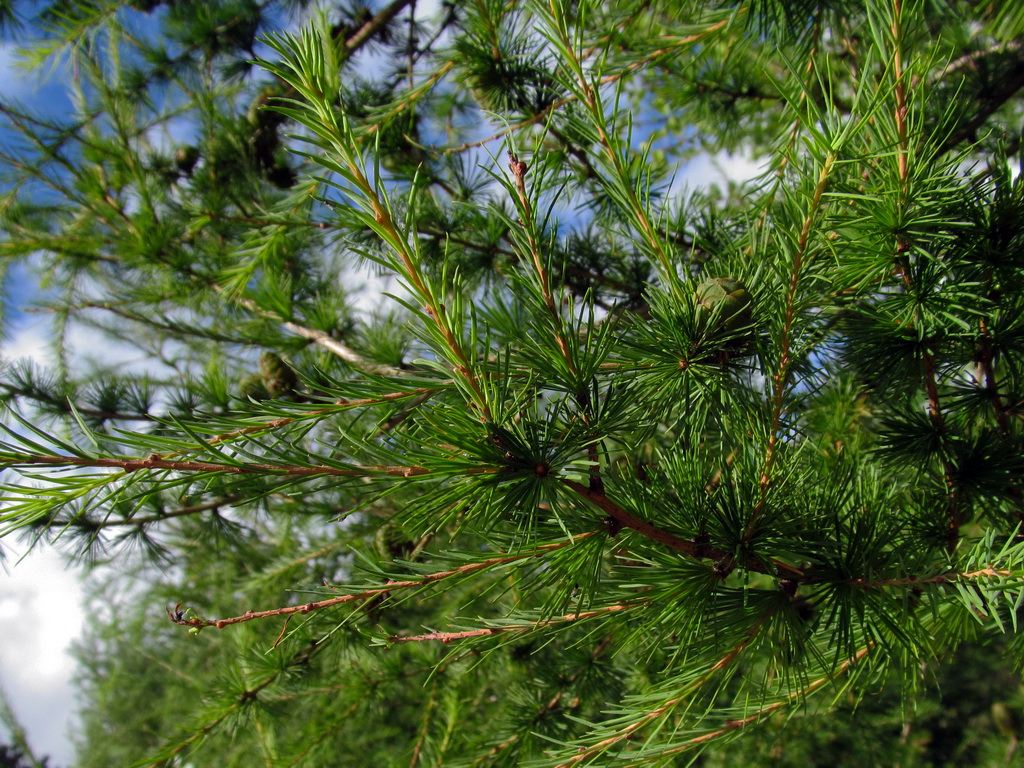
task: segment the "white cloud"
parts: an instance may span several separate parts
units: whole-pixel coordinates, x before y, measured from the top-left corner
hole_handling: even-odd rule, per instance
[[[16,52],[17,45],[9,42],[2,42],[0,46],[0,70],[3,80],[3,95],[5,99],[20,100],[32,95],[38,88],[39,78],[26,76]]]
[[[73,752],[68,736],[76,709],[71,681],[75,663],[69,652],[71,644],[81,633],[84,623],[84,598],[80,573],[67,568],[63,558],[53,549],[39,547],[19,561],[17,554],[7,560],[7,570],[0,571],[0,681],[35,753],[40,756],[49,755],[55,765],[71,764]]]
[[[114,369],[121,375],[134,375],[167,373],[158,363],[154,363],[152,357],[134,346],[113,339],[95,328],[85,324],[72,322],[67,336],[67,346],[71,353],[72,360],[69,364],[72,370],[81,372],[89,369],[89,364],[93,362],[105,368]]]
[[[27,357],[40,366],[48,365],[51,358],[48,342],[48,330],[46,320],[40,317],[30,317],[20,322],[9,340],[0,345],[0,358],[7,361],[16,361]]]
[[[683,166],[673,185],[676,190],[684,187],[693,190],[705,190],[716,186],[724,190],[730,181],[737,182],[749,181],[763,173],[766,169],[767,160],[763,158],[756,158],[748,151],[735,154],[722,151],[714,154],[702,153],[696,156]]]

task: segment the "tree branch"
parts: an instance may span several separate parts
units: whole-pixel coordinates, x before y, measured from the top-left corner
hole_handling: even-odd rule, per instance
[[[647,600],[630,603],[621,603],[589,611],[568,614],[545,620],[523,624],[515,624],[453,632],[432,632],[420,635],[406,636],[401,635],[389,636],[387,642],[391,644],[410,642],[437,641],[447,644],[453,641],[476,637],[497,635],[509,632],[526,632],[543,628],[551,625],[596,617],[618,612],[649,604]]]
[[[403,10],[414,2],[414,0],[395,0],[343,41],[347,51],[351,54],[367,43],[376,33],[382,29]]]
[[[549,552],[571,546],[584,539],[597,535],[598,530],[575,535],[572,540],[540,546],[530,551],[497,557],[445,571],[433,573],[416,580],[393,581],[381,586],[325,600],[261,611],[248,611],[242,615],[224,619],[210,620],[186,617],[179,604],[173,610],[167,609],[168,616],[173,623],[197,628],[208,627],[222,628],[231,625],[274,616],[288,616],[294,614],[304,614],[350,602],[358,602],[400,590],[425,586],[457,576],[463,576],[494,567],[522,560],[541,557]]]
[[[26,454],[9,454],[0,458],[0,466],[17,467],[26,467],[38,465],[119,468],[128,473],[140,470],[172,470],[186,472],[221,472],[233,474],[272,474],[295,476],[378,477],[382,476],[401,477],[425,476],[435,474],[432,470],[421,466],[397,466],[383,465],[343,468],[321,465],[306,466],[251,463],[224,464],[198,461],[180,461],[165,459],[156,453],[144,458],[111,458]],[[467,474],[489,474],[502,471],[503,467],[469,467],[461,472]]]
[[[90,520],[82,514],[66,520],[55,519],[49,522],[49,527],[79,527],[89,529],[101,529],[113,527],[132,526],[141,526],[153,523],[161,522],[179,517],[192,515],[211,510],[217,510],[223,506],[229,506],[239,501],[247,500],[248,496],[240,495],[229,495],[198,504],[181,507],[162,513],[144,516],[114,519],[109,518],[98,521]]]
[[[950,571],[930,576],[912,576],[888,579],[872,580],[860,578],[847,580],[847,584],[866,590],[883,587],[904,586],[912,587],[921,585],[950,583],[955,581],[991,578],[1012,578],[1015,574],[1011,570],[989,567],[967,572]]]
[[[744,537],[744,542],[749,543],[756,531],[758,521],[766,504],[777,452],[782,413],[792,362],[791,351],[793,327],[796,314],[797,293],[802,270],[809,259],[808,242],[812,225],[820,211],[822,198],[828,185],[836,154],[828,154],[824,160],[798,240],[786,294],[785,311],[780,347],[778,367],[772,377],[773,394],[772,401],[772,412],[764,463],[759,480],[758,498],[751,512]]]
[[[726,558],[726,553],[714,547],[683,539],[638,518],[611,500],[602,492],[596,491],[575,481],[563,478],[561,482],[581,496],[594,504],[618,522],[651,540],[683,553],[697,560],[701,560],[709,558],[722,559]]]
[[[950,66],[950,71],[958,71],[969,64],[975,66],[980,59],[1009,53],[1008,61],[1000,62],[998,77],[993,78],[989,89],[978,92],[973,98],[978,103],[977,110],[971,118],[956,127],[938,147],[937,154],[941,155],[950,151],[965,141],[973,140],[975,134],[993,114],[1010,101],[1024,85],[1024,42],[1014,41],[999,51],[976,52],[960,59],[953,64],[960,64],[956,67]]]
[[[206,441],[207,445],[213,445],[229,441],[238,437],[276,429],[301,420],[352,408],[376,405],[408,398],[413,398],[415,403],[420,404],[430,395],[437,391],[437,388],[418,388],[409,391],[391,393],[371,398],[363,398],[352,400],[341,398],[329,407],[304,412],[301,416],[285,417],[218,435]]]

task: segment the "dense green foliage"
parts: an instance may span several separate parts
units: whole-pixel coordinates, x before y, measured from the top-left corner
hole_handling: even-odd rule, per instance
[[[1024,13],[1017,2],[514,2],[479,0],[426,9],[408,0],[377,7],[263,0],[59,0],[28,20],[0,2],[0,23],[23,38],[29,62],[67,73],[70,110],[57,118],[26,105],[3,104],[1,251],[12,296],[30,271],[54,320],[55,365],[8,361],[0,376],[7,426],[0,461],[6,468],[0,534],[21,535],[117,571],[97,593],[94,629],[79,651],[86,699],[80,765],[372,766],[776,764],[999,765],[1018,754],[1024,703],[1014,667],[1024,655],[1016,619],[1023,595],[1024,180],[1013,172],[1023,127]],[[763,159],[764,175],[722,191],[684,190],[686,162],[722,149]],[[991,687],[945,678],[971,705],[936,704],[928,686],[958,651]],[[387,286],[379,302],[359,285]]]

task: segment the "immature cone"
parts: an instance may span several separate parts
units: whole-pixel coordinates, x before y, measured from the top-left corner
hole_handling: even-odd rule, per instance
[[[731,331],[749,326],[752,321],[751,309],[753,303],[752,298],[741,281],[728,278],[712,278],[698,285],[696,295],[702,324],[706,329],[709,322],[715,322],[715,330]]]
[[[239,386],[239,395],[244,400],[263,400],[268,399],[269,395],[261,377],[256,374],[250,374],[241,379]]]
[[[277,355],[272,352],[266,351],[261,354],[259,362],[260,374],[267,391],[272,398],[282,398],[293,394],[299,383],[298,377],[294,370]]]
[[[389,522],[380,527],[377,531],[375,537],[375,542],[378,552],[382,558],[390,560],[407,558],[415,548],[415,543],[395,525]]]

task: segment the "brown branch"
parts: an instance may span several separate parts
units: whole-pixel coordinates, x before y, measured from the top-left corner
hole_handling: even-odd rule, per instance
[[[902,31],[902,0],[893,0],[891,30],[894,48],[893,53],[893,76],[895,80],[894,94],[896,101],[894,115],[897,132],[897,168],[901,191],[900,206],[906,206],[909,186],[909,147],[907,118],[908,111],[905,73],[903,69],[901,53]],[[927,398],[929,417],[937,433],[944,436],[947,432],[938,387],[938,379],[933,355],[924,345],[921,350],[921,360],[923,372],[923,382]],[[947,520],[947,551],[951,553],[957,548],[961,521],[960,495],[954,479],[956,469],[944,454],[941,458],[947,494],[946,514]],[[913,245],[902,235],[897,235],[894,256],[897,271],[908,291],[913,291],[914,286],[911,274],[909,254]]]
[[[363,46],[378,32],[403,10],[413,2],[413,0],[396,0],[383,9],[356,31],[345,39],[344,44],[346,49],[350,54]]]
[[[988,567],[974,571],[966,572],[949,571],[944,573],[923,577],[913,576],[889,579],[869,580],[860,578],[846,580],[847,584],[866,590],[882,587],[901,586],[907,586],[912,587],[921,585],[950,583],[955,581],[990,578],[1008,578],[1014,575],[1013,571]]]
[[[595,505],[616,521],[650,539],[698,560],[709,558],[721,560],[728,556],[724,551],[706,544],[701,544],[678,537],[635,516],[611,500],[602,492],[598,492],[573,480],[561,479],[562,483]],[[763,571],[763,566],[758,564]]]
[[[399,466],[383,465],[342,468],[320,465],[309,466],[262,464],[254,463],[223,464],[197,461],[178,461],[165,459],[156,454],[143,458],[109,458],[27,454],[0,457],[0,466],[23,467],[39,465],[119,468],[128,473],[139,470],[171,470],[187,472],[221,472],[235,474],[275,474],[290,476],[377,477],[381,476],[402,477],[424,476],[434,474],[430,469],[420,466]],[[501,467],[469,467],[464,470],[464,474],[487,474],[501,471]]]
[[[395,429],[431,397],[437,389],[423,388],[411,401],[405,404],[394,414],[385,421],[379,425],[378,430],[380,434],[386,433]]]
[[[1001,436],[1005,438],[1009,435],[1008,407],[1000,394],[994,367],[994,353],[991,333],[986,321],[982,319],[979,324],[980,337],[976,359],[979,368],[978,376],[988,393],[989,399]],[[1012,477],[1007,490],[1015,505],[1014,513],[1019,522],[1024,522],[1024,496],[1019,485],[1019,478]]]
[[[219,295],[226,295],[251,313],[280,324],[288,330],[321,346],[357,368],[371,373],[396,377],[406,375],[407,371],[369,361],[353,349],[336,339],[326,332],[304,326],[291,320],[286,320],[276,313],[261,307],[253,300],[227,291],[217,283],[209,281],[187,267],[184,272],[197,283],[205,286]],[[129,313],[112,305],[88,302],[82,306],[101,309],[153,327],[175,333],[185,333],[202,338],[254,345],[254,341],[232,339],[219,334],[201,332],[190,329],[171,326]]]
[[[906,86],[902,62],[902,55],[900,46],[902,41],[902,0],[893,0],[893,14],[892,23],[890,28],[894,45],[893,54],[893,73],[895,81],[894,93],[896,101],[896,108],[894,114],[897,130],[898,171],[904,199],[900,202],[906,203],[905,198],[908,186],[908,129],[907,125],[908,107],[906,101]]]
[[[964,141],[972,140],[977,132],[992,115],[1010,101],[1024,86],[1024,59],[1018,56],[1010,65],[1000,67],[999,77],[994,79],[991,89],[976,96],[979,102],[977,110],[973,116],[950,133],[937,149],[937,155],[942,155],[952,150]]]
[[[979,62],[991,57],[998,57],[1008,54],[1021,55],[1024,51],[1024,40],[1017,39],[980,50],[971,51],[950,62],[932,78],[933,83],[937,83],[950,75],[956,74],[966,69],[977,70]]]
[[[598,507],[618,523],[633,530],[650,539],[698,560],[712,559],[716,561],[715,570],[716,575],[724,579],[728,574],[728,563],[734,563],[731,553],[706,543],[682,539],[635,516],[614,502],[603,493],[568,479],[562,479],[561,482]],[[777,569],[783,569],[790,574],[787,578],[795,578],[802,581],[810,580],[806,573],[776,558],[767,558],[768,562]],[[744,567],[751,571],[775,575],[775,572],[757,557],[749,556],[743,563]]]
[[[370,361],[326,332],[304,326],[291,320],[286,320],[275,313],[260,307],[254,300],[241,296],[232,296],[236,302],[253,313],[282,324],[286,329],[323,347],[355,367],[367,372],[389,376],[404,376],[407,372],[400,369]],[[224,289],[214,283],[209,286],[216,292],[224,294]]]
[[[598,530],[575,535],[573,540],[540,546],[527,552],[497,557],[445,571],[432,573],[415,580],[393,581],[381,586],[325,600],[261,611],[248,611],[242,615],[224,619],[209,620],[198,618],[187,618],[179,605],[167,610],[168,617],[176,624],[198,628],[211,626],[219,629],[231,625],[264,618],[308,613],[346,603],[364,601],[399,590],[426,586],[452,577],[470,574],[490,568],[522,560],[541,557],[548,552],[564,548],[597,534]]]
[[[956,549],[959,539],[959,530],[961,522],[960,495],[955,479],[955,467],[943,451],[941,459],[947,493],[947,551],[951,553]],[[932,353],[927,349],[922,349],[921,354],[924,385],[927,397],[929,418],[940,436],[945,436],[947,431],[939,394],[937,374]]]

